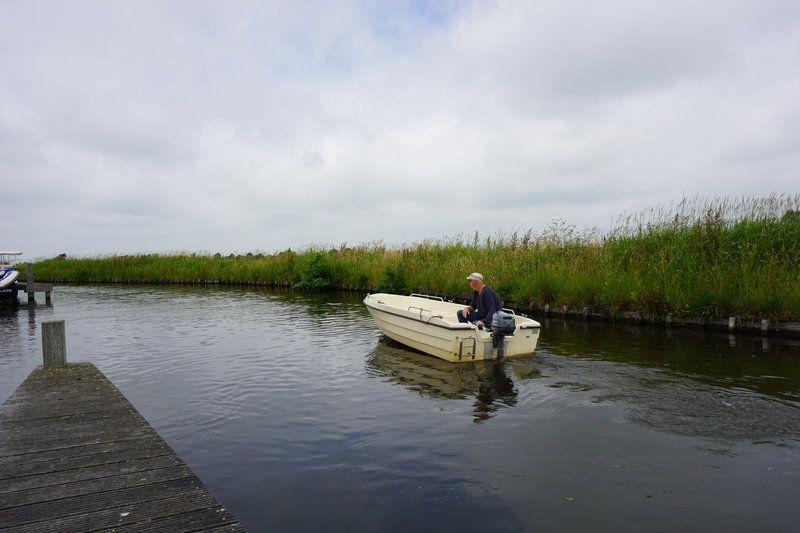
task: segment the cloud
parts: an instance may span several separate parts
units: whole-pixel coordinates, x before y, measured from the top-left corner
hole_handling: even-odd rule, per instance
[[[0,37],[0,172],[13,238],[8,244],[34,255],[176,250],[275,250],[312,243],[403,242],[458,233],[544,225],[555,216],[582,226],[607,226],[616,215],[688,194],[754,194],[798,191],[800,160],[800,75],[794,65],[800,49],[800,4],[782,1],[640,2],[475,2],[243,2],[226,5],[213,2],[174,2],[143,6],[127,3],[18,3],[4,7],[7,30]]]

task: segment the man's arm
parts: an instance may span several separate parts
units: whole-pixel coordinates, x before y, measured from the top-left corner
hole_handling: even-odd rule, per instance
[[[478,294],[477,292],[473,292],[472,300],[470,305],[466,306],[463,311],[465,317],[465,319],[468,314],[477,309],[477,302]]]

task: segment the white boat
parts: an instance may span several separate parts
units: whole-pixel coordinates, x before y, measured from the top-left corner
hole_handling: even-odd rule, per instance
[[[22,252],[16,251],[0,251],[0,299],[15,299],[17,295],[18,290],[15,284],[20,274],[18,270],[11,265],[11,257],[22,255]]]
[[[469,323],[459,323],[456,313],[463,305],[445,301],[439,297],[417,294],[408,296],[381,293],[367,295],[364,302],[382,333],[393,340],[420,351],[451,362],[462,362],[497,358],[497,351],[492,334]],[[538,322],[522,315],[514,314],[512,310],[504,309],[514,315],[515,332],[498,340],[505,343],[505,356],[514,356],[533,353],[539,337],[541,327]]]

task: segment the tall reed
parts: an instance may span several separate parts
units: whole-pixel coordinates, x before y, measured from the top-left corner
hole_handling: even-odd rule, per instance
[[[581,231],[559,219],[539,230],[514,231],[488,236],[476,234],[395,246],[376,242],[355,246],[327,246],[275,253],[228,256],[196,254],[158,254],[80,258],[56,258],[40,261],[35,266],[38,277],[79,282],[206,282],[290,285],[305,289],[354,288],[405,292],[417,290],[467,296],[469,289],[464,277],[472,271],[482,272],[503,298],[517,305],[563,305],[612,312],[638,310],[657,315],[709,316],[748,315],[787,319],[800,317],[800,195],[774,195],[765,197],[717,198],[694,197],[620,217],[609,232]]]

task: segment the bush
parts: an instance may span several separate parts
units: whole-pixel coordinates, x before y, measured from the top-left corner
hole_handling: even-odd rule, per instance
[[[326,253],[315,251],[304,257],[299,266],[299,280],[293,287],[304,290],[314,290],[325,289],[331,287],[334,281],[332,261]]]
[[[400,261],[388,263],[382,273],[378,289],[382,292],[398,294],[404,294],[408,292],[405,270],[405,265]]]

